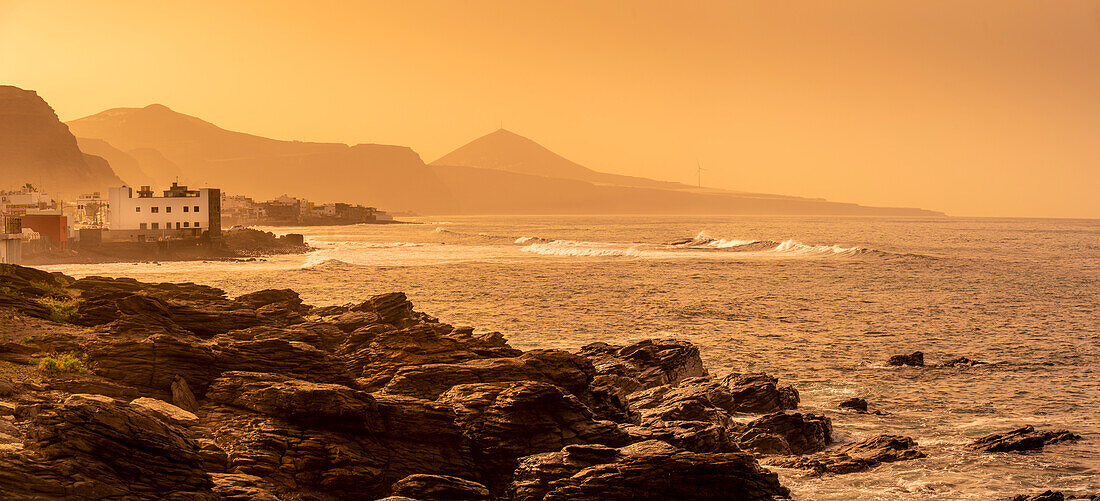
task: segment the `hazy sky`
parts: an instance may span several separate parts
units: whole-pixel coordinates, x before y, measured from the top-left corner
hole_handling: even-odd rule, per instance
[[[66,121],[114,107],[161,103],[228,128],[277,138],[409,145],[428,161],[503,125],[593,169],[694,183],[697,158],[704,165],[704,185],[880,205],[918,206],[958,215],[1100,217],[1100,0],[730,1],[472,1],[284,2],[0,1],[0,82],[37,90]]]

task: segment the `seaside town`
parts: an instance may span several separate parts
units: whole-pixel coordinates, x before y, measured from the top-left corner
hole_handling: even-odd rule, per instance
[[[0,263],[21,264],[26,256],[94,249],[105,250],[141,249],[152,246],[162,250],[172,246],[217,245],[223,236],[223,228],[254,226],[308,226],[394,223],[392,216],[376,208],[344,203],[318,203],[285,195],[267,202],[256,202],[250,197],[223,194],[219,188],[192,189],[174,182],[170,187],[158,194],[148,185],[137,189],[127,186],[109,188],[106,197],[100,192],[84,194],[71,201],[65,201],[39,190],[29,182],[18,190],[0,191]]]

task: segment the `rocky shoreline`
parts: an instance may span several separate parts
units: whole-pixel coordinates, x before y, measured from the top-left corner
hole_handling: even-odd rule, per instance
[[[249,228],[233,228],[223,232],[221,237],[213,240],[208,239],[182,240],[163,242],[111,242],[92,247],[76,245],[66,250],[53,250],[40,253],[24,255],[23,264],[34,266],[68,264],[95,264],[129,262],[212,261],[228,261],[255,260],[266,256],[284,254],[299,254],[314,250],[303,239],[301,234],[292,234],[277,236],[273,233]]]
[[[790,493],[768,467],[798,468],[810,475],[843,474],[925,457],[911,437],[883,435],[848,444],[835,444],[830,418],[798,411],[799,392],[764,373],[709,375],[694,344],[673,340],[647,340],[627,346],[595,343],[574,352],[555,350],[517,351],[498,333],[477,333],[473,328],[449,325],[416,310],[403,293],[384,294],[344,307],[310,307],[292,290],[264,290],[230,299],[219,289],[193,284],[152,284],[100,277],[74,278],[5,264],[0,269],[0,488],[11,499],[504,500],[785,499]],[[1067,432],[1039,432],[1029,427],[975,441],[975,451],[1020,451],[1079,437]],[[866,401],[848,407],[867,412]]]

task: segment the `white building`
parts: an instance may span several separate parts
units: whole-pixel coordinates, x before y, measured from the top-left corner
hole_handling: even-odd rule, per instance
[[[111,232],[118,236],[122,232],[129,232],[143,240],[150,237],[159,238],[177,238],[197,236],[207,233],[211,236],[219,236],[221,231],[221,200],[220,189],[206,188],[198,190],[190,190],[173,182],[171,189],[163,191],[163,196],[155,196],[148,186],[144,186],[135,193],[131,187],[110,188],[108,198],[109,212],[108,223]]]

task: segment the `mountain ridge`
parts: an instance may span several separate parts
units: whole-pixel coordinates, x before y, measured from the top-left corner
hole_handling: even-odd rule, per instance
[[[215,183],[227,191],[263,198],[289,193],[315,200],[362,203],[391,209],[433,214],[630,213],[704,214],[941,215],[924,209],[871,207],[790,196],[746,193],[699,188],[684,184],[599,172],[571,161],[530,139],[502,129],[473,140],[427,165],[411,147],[393,145],[326,143],[277,140],[225,129],[201,119],[173,111],[162,104],[138,108],[115,108],[67,123],[82,138],[99,139],[133,156],[136,152],[157,153],[182,171],[181,179],[191,184]]]

